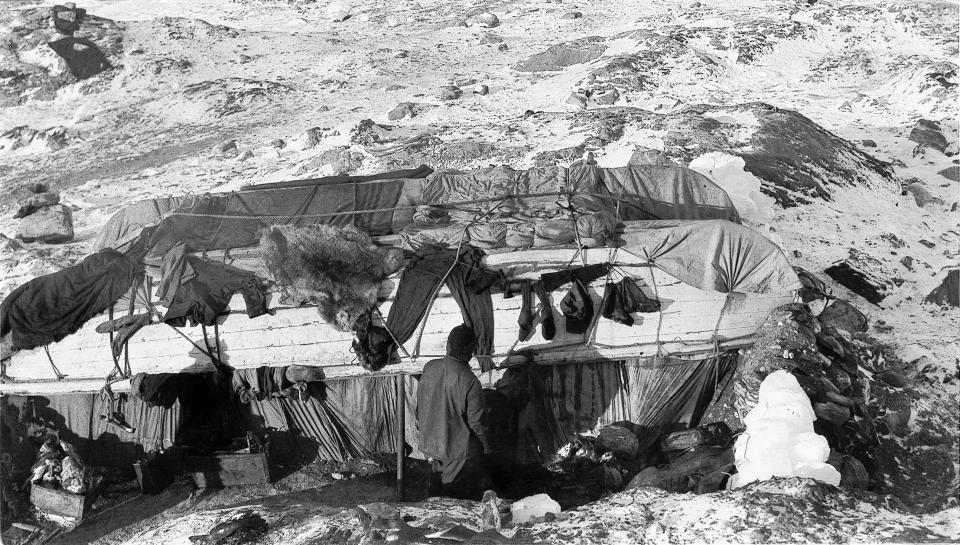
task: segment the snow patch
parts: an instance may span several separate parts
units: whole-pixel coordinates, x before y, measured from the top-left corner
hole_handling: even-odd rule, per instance
[[[775,203],[774,199],[761,193],[761,180],[744,169],[745,163],[743,158],[719,152],[712,152],[696,158],[690,162],[689,168],[705,175],[727,192],[741,216],[749,225],[756,227],[763,226],[769,223]]]

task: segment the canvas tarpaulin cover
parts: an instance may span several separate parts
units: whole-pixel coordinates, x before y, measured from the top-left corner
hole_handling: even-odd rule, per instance
[[[272,428],[280,432],[289,432],[288,439],[298,458],[310,460],[314,457],[325,460],[341,461],[354,457],[386,452],[396,452],[397,376],[374,376],[309,383],[310,398],[305,401],[283,397],[264,397],[249,404],[248,426],[257,431]],[[414,423],[413,408],[415,404],[415,379],[407,376],[407,425]],[[406,441],[415,444],[412,434],[408,431]]]
[[[537,463],[580,433],[590,432],[600,426],[626,420],[648,428],[698,425],[717,387],[734,371],[737,353],[721,353],[697,359],[682,359],[668,356],[543,366],[529,365],[510,369],[495,387],[510,400],[517,413],[519,425],[516,448],[518,462]],[[306,402],[282,397],[269,397],[250,403],[250,422],[254,430],[268,428],[289,433],[298,457],[341,461],[351,457],[395,451],[397,401],[396,376],[373,376],[310,383],[311,399]],[[416,411],[418,376],[406,376],[406,426],[405,441],[412,449],[412,456],[420,458]]]
[[[628,225],[623,237],[629,252],[648,259],[657,267],[686,283],[701,289],[729,293],[788,293],[801,288],[799,279],[779,247],[758,233],[746,227],[726,221],[713,220],[709,221],[664,221],[636,222]]]
[[[546,366],[528,365],[510,370],[497,384],[497,389],[508,397],[517,412],[518,421],[516,457],[519,463],[537,463],[556,452],[559,447],[576,438],[577,434],[594,431],[601,426],[621,421],[630,421],[641,427],[653,430],[678,425],[685,427],[698,425],[716,389],[735,368],[737,354],[717,354],[696,361],[665,356],[638,358],[617,362],[605,361]]]
[[[529,212],[538,217],[563,212],[557,203],[567,198],[577,211],[617,211],[621,220],[660,219],[722,219],[739,223],[740,217],[726,193],[703,175],[680,166],[638,165],[611,169],[585,165],[568,168],[552,167],[516,171],[504,166],[466,173],[432,172],[428,167],[366,176],[345,176],[250,186],[239,192],[182,197],[179,204],[168,198],[134,205],[140,214],[121,211],[111,219],[97,243],[98,247],[124,246],[137,230],[156,225],[149,242],[154,261],[181,240],[191,252],[247,247],[256,243],[258,230],[271,224],[304,225],[323,223],[341,226],[352,223],[371,235],[395,234],[411,222],[416,206],[441,206],[449,208],[455,221],[465,222],[496,208],[485,220],[494,221],[515,215],[522,220]]]
[[[519,171],[503,166],[467,173],[436,173],[428,177],[419,200],[421,204],[453,204],[466,217],[482,214],[496,207],[498,216],[508,216],[538,210],[558,210],[557,201],[566,196],[575,208],[582,211],[618,211],[621,220],[675,219],[722,219],[739,223],[739,215],[731,200],[723,190],[703,175],[681,166],[635,165],[617,168],[605,168],[583,165],[569,168],[547,167]]]
[[[127,466],[143,458],[144,454],[162,448],[168,448],[173,444],[181,422],[181,408],[178,401],[169,408],[148,406],[144,401],[132,397],[115,404],[113,409],[123,414],[127,424],[136,429],[134,433],[128,433],[102,419],[100,415],[110,415],[111,406],[107,398],[99,394],[65,394],[45,397],[19,398],[23,401],[21,417],[50,423],[61,438],[75,446],[84,462],[89,465]]]
[[[414,169],[395,171],[366,176],[333,176],[324,178],[250,186],[239,192],[162,198],[139,202],[115,214],[107,223],[97,240],[96,248],[111,247],[122,250],[147,227],[158,226],[151,238],[151,246],[160,245],[159,254],[181,240],[193,251],[247,247],[259,241],[257,231],[264,226],[275,224],[304,225],[323,223],[342,225],[353,223],[375,234],[389,233],[393,212],[387,211],[370,214],[351,214],[356,210],[391,208],[397,204],[405,180],[425,177],[433,171],[427,166]]]

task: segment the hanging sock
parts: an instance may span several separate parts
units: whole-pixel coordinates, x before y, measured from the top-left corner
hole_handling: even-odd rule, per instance
[[[635,281],[629,278],[624,278],[621,282],[621,290],[624,308],[628,312],[652,313],[660,310],[661,304],[659,300],[647,297],[643,292],[640,287],[636,285]]]
[[[631,278],[625,278],[617,283],[609,283],[605,285],[604,301],[601,313],[603,317],[632,327],[636,322],[632,315],[637,312],[644,313],[656,312],[661,308],[658,300],[647,297]]]
[[[524,281],[521,287],[521,294],[522,304],[520,314],[518,318],[518,324],[519,328],[518,339],[519,342],[526,342],[532,337],[534,330],[532,306],[532,295],[530,282]]]
[[[544,340],[550,341],[555,337],[556,329],[554,314],[550,301],[549,295],[541,282],[535,282],[533,287],[540,304],[540,309],[539,314],[541,322],[541,333]]]
[[[573,283],[569,291],[560,304],[560,308],[565,317],[566,331],[572,334],[583,334],[589,329],[592,319],[594,311],[593,304],[589,293],[583,282],[578,278],[574,278]]]
[[[603,317],[628,326],[633,326],[635,322],[630,313],[624,309],[624,303],[622,287],[622,283],[606,283],[603,298],[603,306],[600,313]]]

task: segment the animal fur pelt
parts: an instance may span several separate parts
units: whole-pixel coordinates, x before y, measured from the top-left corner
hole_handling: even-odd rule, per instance
[[[300,227],[276,225],[266,228],[261,236],[260,245],[264,267],[269,276],[282,290],[284,304],[316,304],[321,317],[341,331],[350,331],[359,316],[369,311],[375,305],[379,283],[403,266],[403,257],[401,249],[377,247],[367,235],[351,225],[340,228],[327,225],[315,225]]]

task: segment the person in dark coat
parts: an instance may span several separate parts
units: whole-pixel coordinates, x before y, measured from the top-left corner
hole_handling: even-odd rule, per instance
[[[432,360],[425,365],[418,387],[417,414],[420,432],[420,450],[431,459],[432,471],[429,494],[479,500],[483,491],[491,487],[490,479],[484,466],[484,455],[491,453],[491,444],[484,409],[483,389],[478,379],[471,370],[468,362],[474,354],[477,341],[474,331],[466,325],[459,325],[448,335],[447,354],[444,358]]]

